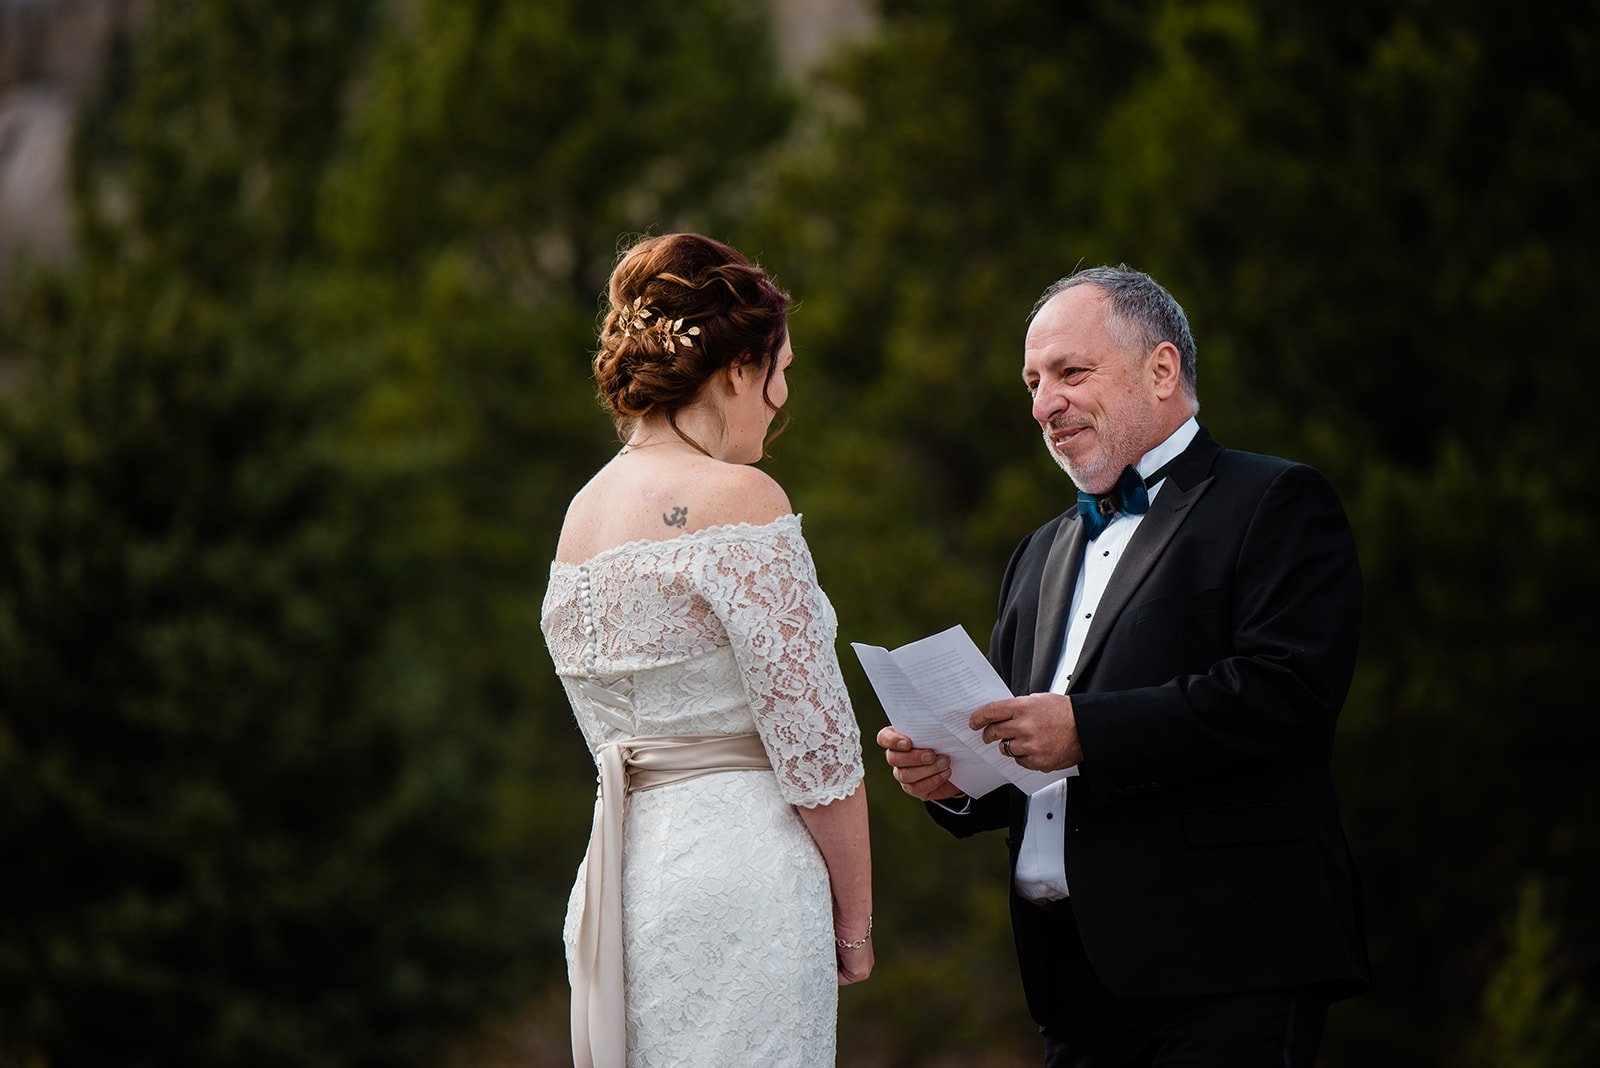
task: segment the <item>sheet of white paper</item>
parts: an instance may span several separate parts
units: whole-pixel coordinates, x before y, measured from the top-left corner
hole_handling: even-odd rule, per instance
[[[1008,780],[1030,794],[1075,772],[1076,768],[1050,772],[1031,771],[1021,767],[967,726],[972,712],[981,705],[1013,695],[960,625],[891,651],[859,643],[851,643],[891,723],[908,736],[920,748],[932,748],[952,758],[952,782],[970,796],[981,796]]]
[[[889,720],[919,747],[937,750],[951,757],[952,783],[971,796],[981,796],[1003,785],[1007,779],[978,754],[960,744],[953,744],[940,719],[927,708],[925,699],[888,650],[881,647],[852,643]]]

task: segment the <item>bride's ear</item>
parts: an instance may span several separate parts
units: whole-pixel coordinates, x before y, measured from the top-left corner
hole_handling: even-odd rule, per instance
[[[761,381],[760,377],[756,372],[756,365],[752,362],[742,362],[728,365],[721,373],[726,377],[727,386],[731,395],[738,396],[754,388],[759,388]]]

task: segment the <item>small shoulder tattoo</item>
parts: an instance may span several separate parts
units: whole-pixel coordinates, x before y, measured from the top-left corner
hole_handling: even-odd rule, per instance
[[[683,507],[674,507],[670,516],[664,513],[662,518],[666,526],[673,527],[682,528],[686,526],[687,518],[687,508]]]

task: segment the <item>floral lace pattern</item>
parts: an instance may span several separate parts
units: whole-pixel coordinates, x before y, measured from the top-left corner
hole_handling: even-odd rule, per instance
[[[825,864],[793,806],[824,804],[852,794],[862,779],[860,738],[834,650],[836,616],[821,589],[796,515],[763,524],[714,527],[662,541],[629,542],[579,565],[554,564],[540,619],[548,646],[589,749],[633,735],[759,733],[774,769],[708,775],[629,797],[623,840],[624,959],[629,1065],[833,1065],[835,1053],[836,986],[830,897]],[[584,872],[580,870],[567,916],[566,939],[570,960]]]
[[[820,587],[796,515],[758,526],[746,524],[709,528],[673,539],[626,543],[579,565],[554,563],[541,614],[546,641],[591,752],[608,742],[635,735],[759,733],[772,760],[784,798],[792,804],[814,806],[849,796],[862,778],[860,737],[834,649],[837,617]],[[631,688],[627,712],[596,700],[590,680],[612,689]]]

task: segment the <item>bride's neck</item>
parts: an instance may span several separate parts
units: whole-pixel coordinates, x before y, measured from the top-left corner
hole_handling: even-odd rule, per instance
[[[661,448],[665,451],[686,450],[701,455],[700,449],[714,458],[726,460],[722,453],[727,445],[725,430],[716,414],[700,408],[685,408],[676,414],[676,428],[664,417],[647,418],[635,424],[624,445],[624,451]]]

